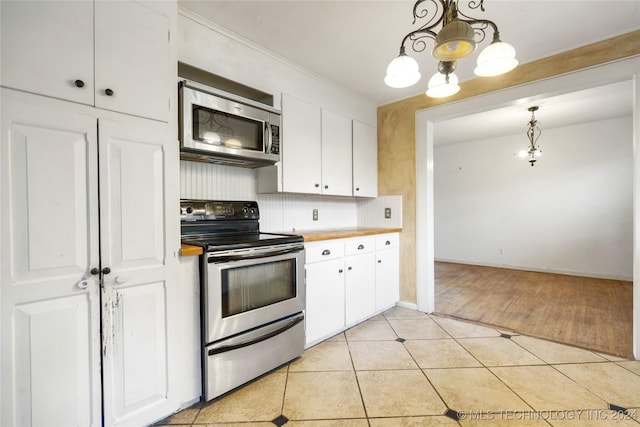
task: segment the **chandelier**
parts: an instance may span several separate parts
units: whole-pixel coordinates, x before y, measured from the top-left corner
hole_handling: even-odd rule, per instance
[[[527,157],[530,164],[533,167],[538,157],[542,156],[542,151],[538,145],[536,145],[537,141],[541,134],[541,131],[538,126],[538,122],[535,117],[534,112],[540,108],[537,106],[533,106],[527,109],[531,112],[531,118],[528,124],[528,128],[526,133],[529,140],[529,146],[527,150],[520,151],[519,156],[523,158]]]
[[[401,42],[399,56],[392,60],[388,67],[384,82],[389,86],[395,88],[408,87],[418,82],[421,77],[417,61],[405,53],[405,46],[408,42],[414,52],[422,52],[428,47],[424,39],[429,38],[435,41],[431,56],[439,60],[437,73],[432,76],[428,83],[427,96],[438,98],[453,95],[459,91],[458,78],[454,73],[458,60],[467,56],[474,52],[478,44],[485,40],[487,28],[491,27],[493,34],[492,42],[479,55],[474,73],[479,76],[494,76],[506,73],[516,67],[518,62],[515,58],[515,50],[511,45],[500,40],[497,24],[489,20],[473,18],[464,14],[458,10],[458,0],[417,0],[413,7],[413,25],[419,19],[426,22],[417,29],[405,35]],[[470,10],[480,8],[484,13],[484,0],[470,0],[467,6]],[[442,26],[438,33],[435,29],[440,25]]]

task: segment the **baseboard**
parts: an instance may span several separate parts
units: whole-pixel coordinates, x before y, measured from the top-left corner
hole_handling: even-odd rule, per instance
[[[402,301],[398,301],[396,305],[399,307],[413,310],[418,311],[417,304],[413,303],[406,302]]]

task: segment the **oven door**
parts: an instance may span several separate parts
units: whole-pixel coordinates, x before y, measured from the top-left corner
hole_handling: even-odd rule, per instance
[[[305,298],[304,275],[304,246],[300,243],[247,249],[208,253],[206,255],[203,289],[203,340],[206,345],[303,311]]]

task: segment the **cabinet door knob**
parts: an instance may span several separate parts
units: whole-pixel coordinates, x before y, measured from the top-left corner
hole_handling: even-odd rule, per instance
[[[324,256],[329,255],[331,254],[330,250],[326,249],[324,251],[323,249],[322,255]]]
[[[76,87],[81,88],[83,88],[85,85],[84,81],[79,79],[76,79],[74,83]]]
[[[378,263],[382,263],[382,260],[378,260]]]
[[[362,250],[364,249],[364,245],[360,244],[357,248],[358,250]]]
[[[360,190],[359,187],[356,187],[356,191],[359,191]]]
[[[339,271],[338,271],[340,274],[343,273],[343,269],[339,269]]]
[[[105,92],[104,90],[105,95],[109,96],[113,96],[114,95],[114,91],[112,89],[108,88],[106,90],[105,88]]]
[[[324,188],[327,189],[328,189],[328,185],[325,185]]]
[[[317,183],[315,185],[316,189],[317,188],[321,185]]]
[[[350,267],[349,265],[348,270],[351,271],[352,269],[351,265]]]
[[[99,269],[95,267],[91,269],[90,272],[93,275],[98,275],[100,273],[100,269]]]
[[[385,245],[390,245],[390,241],[388,239],[385,243]]]
[[[102,270],[102,273],[105,274],[105,275],[110,273],[111,271],[112,270],[108,267],[104,267]]]

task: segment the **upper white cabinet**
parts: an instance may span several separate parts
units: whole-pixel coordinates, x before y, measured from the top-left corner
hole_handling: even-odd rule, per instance
[[[375,128],[352,120],[349,118],[283,93],[282,98],[282,160],[280,165],[258,169],[258,193],[271,193],[278,192],[343,196],[377,197],[377,140]]]
[[[377,134],[376,129],[363,123],[353,120],[353,127],[353,195],[364,197],[377,197]]]
[[[352,195],[352,178],[351,174],[352,158],[351,121],[347,118],[324,109],[322,109],[321,113],[322,171],[322,194],[346,196]]]
[[[322,157],[321,136],[321,111],[319,107],[297,99],[283,93],[282,100],[282,191],[296,193],[321,194],[322,169],[321,162]]]
[[[170,81],[169,46],[169,19],[159,10],[155,10],[154,2],[142,3],[130,1],[40,1],[1,1],[1,82],[2,86],[162,121],[168,121]]]

